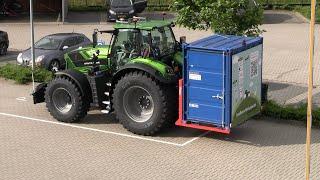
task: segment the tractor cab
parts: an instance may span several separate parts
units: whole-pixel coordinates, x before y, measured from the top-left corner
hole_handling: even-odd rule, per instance
[[[110,43],[111,47],[109,50],[109,57],[112,65],[117,69],[118,69],[132,60],[137,58],[161,61],[165,63],[171,59],[174,55],[180,48],[180,44],[176,40],[172,30],[173,23],[165,21],[154,21],[136,20],[126,21],[127,22],[121,21],[114,26],[114,30],[110,31],[96,31],[93,36],[93,41],[94,47],[97,43],[97,32],[104,33],[108,33],[112,32],[112,37]]]

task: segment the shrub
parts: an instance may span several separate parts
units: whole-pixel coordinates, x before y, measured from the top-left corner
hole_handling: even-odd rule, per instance
[[[178,12],[177,23],[183,26],[193,29],[207,29],[211,28],[214,32],[224,34],[247,35],[260,35],[263,31],[258,26],[262,24],[263,16],[263,8],[253,0],[175,0],[174,7]]]
[[[298,106],[282,106],[273,101],[268,101],[263,105],[262,114],[269,117],[277,118],[287,120],[291,120],[306,121],[307,117],[307,106],[306,104],[302,104]],[[313,121],[313,125],[314,125],[318,127],[320,126],[320,108],[314,108],[312,113],[313,117],[312,119]]]
[[[32,70],[30,67],[26,67],[20,66],[13,64],[7,64],[4,66],[0,67],[0,77],[6,78],[7,79],[11,79],[15,81],[20,84],[26,84],[32,81]],[[34,73],[34,78],[36,82],[47,82],[51,80],[53,75],[52,74],[51,72],[41,68],[35,68]]]

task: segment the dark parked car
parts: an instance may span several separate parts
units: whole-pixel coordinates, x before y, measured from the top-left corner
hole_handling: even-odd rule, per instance
[[[85,35],[76,33],[61,33],[49,35],[41,39],[35,43],[35,58],[36,66],[40,66],[52,71],[58,71],[64,68],[65,66],[64,54],[68,52],[76,49],[80,47],[88,46],[91,42]],[[32,65],[31,56],[31,49],[29,48],[18,55],[17,60],[17,64],[24,65],[28,66]]]
[[[147,6],[147,1],[145,0],[107,0],[109,1],[108,5],[109,5],[107,12],[107,20],[110,21],[115,21],[119,19],[126,19],[131,18],[137,14],[138,13],[142,13]]]
[[[8,46],[9,48],[9,43],[8,34],[6,32],[2,31],[0,31],[0,55],[5,55],[7,52]]]

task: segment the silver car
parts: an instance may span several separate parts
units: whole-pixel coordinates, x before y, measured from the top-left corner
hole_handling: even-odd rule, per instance
[[[35,60],[36,66],[40,66],[54,72],[58,71],[64,68],[65,66],[64,54],[68,52],[76,49],[82,47],[87,46],[91,44],[91,42],[85,35],[77,33],[57,33],[59,34],[54,34],[46,36],[41,39],[35,43]],[[19,65],[30,66],[32,65],[31,54],[31,47],[19,54],[17,58],[17,62]]]

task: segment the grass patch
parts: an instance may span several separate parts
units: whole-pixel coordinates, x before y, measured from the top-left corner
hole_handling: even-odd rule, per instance
[[[307,116],[307,106],[306,104],[302,104],[298,106],[282,106],[273,101],[267,101],[263,106],[262,111],[262,115],[264,115],[268,117],[270,117],[287,120],[293,120],[302,121],[306,122]],[[313,121],[312,124],[317,127],[320,127],[320,108],[314,108],[312,113],[313,117]]]
[[[311,10],[310,6],[298,6],[294,8],[294,12],[295,11],[299,13],[308,19],[310,19],[311,14]],[[316,8],[316,22],[319,23],[320,21],[320,9],[318,8]]]
[[[16,83],[21,84],[26,84],[30,82],[32,82],[32,69],[29,67],[25,67],[13,64],[7,64],[4,66],[0,67],[0,77],[2,77],[6,79],[10,79],[15,81]],[[53,76],[51,72],[46,70],[42,68],[36,68],[34,72],[34,77],[36,82],[47,82],[51,80]]]

